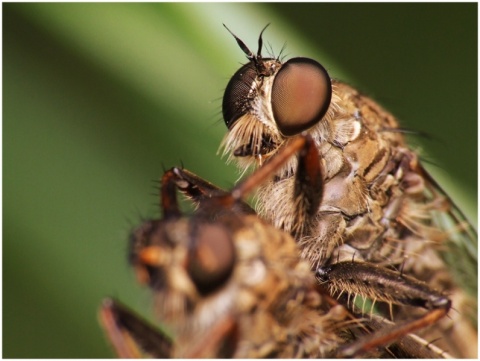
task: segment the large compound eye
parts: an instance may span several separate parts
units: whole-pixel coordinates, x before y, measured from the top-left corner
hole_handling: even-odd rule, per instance
[[[222,107],[223,117],[228,129],[231,129],[235,121],[246,113],[246,107],[248,95],[251,89],[251,86],[256,77],[256,70],[253,63],[248,63],[240,68],[233,76],[230,80],[226,88],[223,99]]]
[[[322,65],[312,59],[298,57],[300,58],[293,58],[284,63],[274,79],[271,96],[273,113],[277,126],[283,135],[289,136],[297,134],[309,128],[321,120],[327,111],[330,104],[332,91],[331,81],[327,72]]]
[[[202,294],[207,294],[217,289],[225,283],[229,278],[233,270],[235,262],[235,251],[233,243],[226,228],[206,223],[208,224],[201,224],[196,230],[194,239],[189,254],[187,266],[187,271],[195,285],[198,291]]]

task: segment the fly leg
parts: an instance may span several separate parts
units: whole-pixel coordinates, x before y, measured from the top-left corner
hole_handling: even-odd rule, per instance
[[[359,295],[377,301],[385,302],[390,304],[407,305],[424,308],[428,311],[422,316],[416,319],[403,321],[379,330],[339,349],[338,356],[343,357],[351,357],[356,356],[375,348],[388,345],[409,334],[433,324],[446,315],[451,307],[451,300],[442,293],[431,289],[423,282],[394,271],[364,262],[340,262],[332,265],[318,268],[317,275],[320,281],[328,290],[331,295],[340,294],[353,295]]]
[[[163,189],[171,194],[172,190],[163,182],[173,184],[196,204],[200,204],[207,199],[215,198],[225,206],[232,206],[234,210],[244,214],[255,214],[254,210],[241,200],[256,187],[274,175],[276,171],[286,163],[298,151],[298,166],[296,178],[294,195],[298,202],[299,212],[298,221],[305,221],[304,217],[316,214],[322,195],[322,172],[318,152],[312,139],[307,133],[302,133],[266,162],[248,178],[238,184],[229,192],[221,189],[185,169],[173,168],[165,173],[162,183],[162,200],[165,195]]]
[[[132,311],[115,300],[109,298],[104,300],[99,313],[100,323],[105,330],[107,336],[115,351],[120,358],[139,358],[147,355],[156,358],[167,358],[171,357],[172,342],[170,338],[165,335],[142,319]]]
[[[401,343],[405,340],[409,340],[410,333],[429,326],[433,324],[446,315],[448,311],[446,308],[438,308],[430,311],[418,319],[402,322],[380,329],[369,335],[361,338],[356,341],[339,348],[337,356],[341,358],[354,357],[358,356],[375,348],[388,346],[392,344],[396,347],[400,344],[403,351],[407,350],[409,357],[414,357],[412,355],[421,355],[427,352],[418,348],[422,346],[417,343],[412,345],[406,345],[413,351],[408,351],[408,348]],[[436,357],[443,357],[448,354],[440,353]],[[434,358],[431,352],[428,358]],[[422,345],[426,348],[427,345]]]
[[[306,144],[299,152],[297,158],[298,162],[297,171],[295,172],[294,203],[296,206],[295,218],[293,224],[295,225],[292,230],[292,234],[297,238],[302,235],[304,228],[308,227],[309,223],[317,213],[323,194],[323,171],[318,150],[311,138],[305,138]]]
[[[205,201],[210,199],[228,196],[231,193],[221,189],[191,172],[185,169],[174,167],[164,173],[161,180],[160,203],[164,213],[164,218],[175,217],[179,216],[180,214],[176,193],[177,189],[192,201],[195,205],[199,206]],[[246,204],[244,204],[245,212],[250,213],[256,213]]]
[[[185,169],[175,167],[167,172],[172,172],[175,176],[175,182],[179,190],[189,197],[195,202],[197,203],[206,198],[210,198],[227,194],[228,192],[216,186],[193,173]]]
[[[167,181],[176,186],[176,188],[197,206],[199,206],[206,200],[219,197],[228,197],[230,193],[218,187],[185,169],[174,167],[165,173],[164,177],[167,176]],[[235,203],[234,208],[234,212],[241,214],[255,214],[255,212],[247,203],[240,201]],[[164,184],[162,180],[162,188],[164,188]]]
[[[430,342],[428,342],[420,337],[413,334],[409,334],[398,339],[383,350],[378,350],[381,351],[388,356],[398,358],[432,359],[443,358],[452,358],[452,356]],[[362,321],[362,325],[366,330],[360,337],[364,337],[377,332],[383,332],[390,330],[394,327],[394,323],[379,316],[373,315],[370,319]],[[357,319],[361,319],[361,315],[357,315]],[[380,358],[384,358],[382,355]]]
[[[296,176],[294,195],[296,199],[299,199],[299,206],[302,213],[314,214],[317,210],[321,200],[323,192],[322,184],[323,178],[318,151],[311,136],[306,133],[302,133],[301,135],[295,138],[278,152],[275,156],[271,158],[260,168],[246,180],[238,184],[232,191],[234,197],[240,198],[239,194],[246,194],[270,177],[282,166],[289,160],[291,156],[298,152],[298,166]]]
[[[371,348],[362,352],[361,357],[366,358],[385,359],[383,358],[406,358],[425,359],[452,358],[449,354],[431,343],[413,334],[409,334],[401,337],[385,347]],[[383,332],[394,327],[394,323],[380,316],[374,315],[367,319],[365,319],[363,314],[359,314],[351,311],[347,311],[349,319],[355,323],[355,327],[351,327],[346,335],[345,344],[348,347],[353,345],[354,341],[367,337],[376,332]],[[348,296],[344,295],[339,300],[329,295],[328,287],[319,283],[317,287],[322,296],[331,307],[348,304]],[[337,352],[332,357],[338,356],[342,358],[343,354]]]
[[[173,351],[173,343],[171,339],[160,331],[152,326],[129,309],[120,303],[108,297],[103,302],[99,315],[100,322],[106,332],[107,336],[115,351],[120,358],[139,358],[143,357],[156,358],[167,358],[178,357]],[[234,320],[229,317],[221,318],[207,333],[198,336],[198,340],[192,340],[187,349],[176,351],[186,358],[207,358],[218,357],[223,358],[232,357],[232,352],[237,348],[236,341],[237,326]]]

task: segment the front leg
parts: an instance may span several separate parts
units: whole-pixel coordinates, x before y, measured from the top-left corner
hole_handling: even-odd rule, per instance
[[[99,314],[100,323],[104,329],[108,338],[116,353],[121,358],[139,358],[147,356],[157,358],[170,358],[172,353],[172,340],[168,337],[142,319],[132,311],[117,301],[107,297],[103,302]]]
[[[213,198],[226,198],[230,197],[230,192],[224,190],[216,186],[193,173],[185,169],[175,167],[167,172],[175,175],[173,179],[179,191],[192,201],[197,207],[201,206],[203,201]],[[234,212],[241,215],[256,214],[256,212],[245,202],[240,199],[234,202],[232,207]]]
[[[192,338],[174,341],[131,310],[112,298],[108,298],[103,301],[99,314],[100,323],[104,329],[108,338],[116,353],[121,358],[177,358],[231,358],[237,348],[238,323],[233,318],[228,316],[218,319],[212,327],[204,332]]]
[[[323,171],[318,150],[312,138],[306,137],[305,145],[298,154],[298,165],[295,177],[294,198],[294,203],[296,207],[294,226],[292,230],[293,235],[297,238],[302,235],[304,228],[309,226],[317,212],[323,195]]]

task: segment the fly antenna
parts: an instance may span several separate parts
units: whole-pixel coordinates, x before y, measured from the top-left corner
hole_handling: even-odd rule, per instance
[[[269,22],[262,30],[259,36],[258,45],[257,57],[261,59],[261,52],[263,44],[263,40],[262,37],[263,33],[270,24]]]
[[[242,50],[247,56],[248,59],[250,60],[254,60],[256,56],[255,55],[246,45],[243,41],[239,38],[224,24],[223,25],[235,39],[237,43]],[[261,44],[261,33],[260,35],[259,44]]]
[[[263,41],[262,37],[263,33],[270,24],[269,22],[262,30],[260,33],[258,41],[258,50],[257,54],[254,54],[240,38],[238,38],[224,23],[223,25],[235,39],[237,43],[242,50],[246,55],[248,59],[254,63],[257,67],[259,67],[261,63],[262,57],[261,53],[263,45]]]

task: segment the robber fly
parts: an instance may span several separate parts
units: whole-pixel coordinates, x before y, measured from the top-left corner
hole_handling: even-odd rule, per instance
[[[349,356],[383,357],[401,355],[405,357],[446,357],[446,353],[420,339],[406,334],[423,325],[396,325],[377,318],[365,320],[350,312],[329,295],[329,291],[319,283],[309,263],[301,258],[297,242],[289,235],[259,218],[242,199],[254,188],[263,183],[297,152],[300,158],[318,162],[318,152],[311,137],[305,133],[292,142],[252,175],[229,192],[223,191],[186,170],[174,168],[164,174],[161,184],[161,203],[163,219],[146,221],[132,233],[129,251],[129,258],[141,282],[153,290],[157,317],[163,325],[169,327],[171,336],[161,332],[114,299],[106,299],[100,311],[100,319],[109,339],[120,357],[180,357],[184,358],[227,357],[253,358],[268,357],[291,358]],[[393,289],[402,288],[414,295],[416,304],[433,311],[427,313],[428,317],[444,316],[450,307],[450,301],[447,296],[431,289],[424,283],[388,270],[363,268],[361,277],[385,280],[384,292],[392,292],[391,302],[410,303],[393,295]],[[182,213],[177,203],[177,188],[200,206],[190,217]],[[341,272],[350,273],[349,268],[358,266],[354,260],[335,264],[336,270],[323,270],[339,288],[344,286],[336,280]]]
[[[364,270],[393,269],[449,294],[456,312],[450,312],[449,317],[433,321],[423,335],[431,340],[440,338],[438,342],[456,356],[476,358],[477,334],[476,327],[477,259],[476,251],[477,233],[459,210],[422,166],[416,153],[408,147],[396,119],[376,103],[345,83],[332,79],[322,65],[313,59],[298,57],[284,62],[278,57],[262,57],[262,35],[265,27],[259,36],[258,53],[254,53],[227,28],[249,60],[235,73],[227,85],[222,104],[224,120],[229,130],[220,146],[229,161],[234,160],[242,172],[251,167],[258,167],[296,139],[300,133],[306,132],[311,136],[320,155],[318,163],[302,157],[293,158],[282,166],[271,180],[260,185],[257,195],[256,209],[261,217],[294,237],[299,245],[302,258],[307,260],[333,295],[345,297],[351,311],[356,305],[350,301],[358,295],[375,301],[384,301],[388,306],[375,307],[376,313],[402,323],[416,313],[403,307],[391,307],[391,295],[378,296],[380,285],[376,280],[361,277]],[[339,286],[339,275],[346,275],[341,266],[354,258],[357,266],[348,273],[356,276]],[[439,217],[451,222],[445,227]]]

